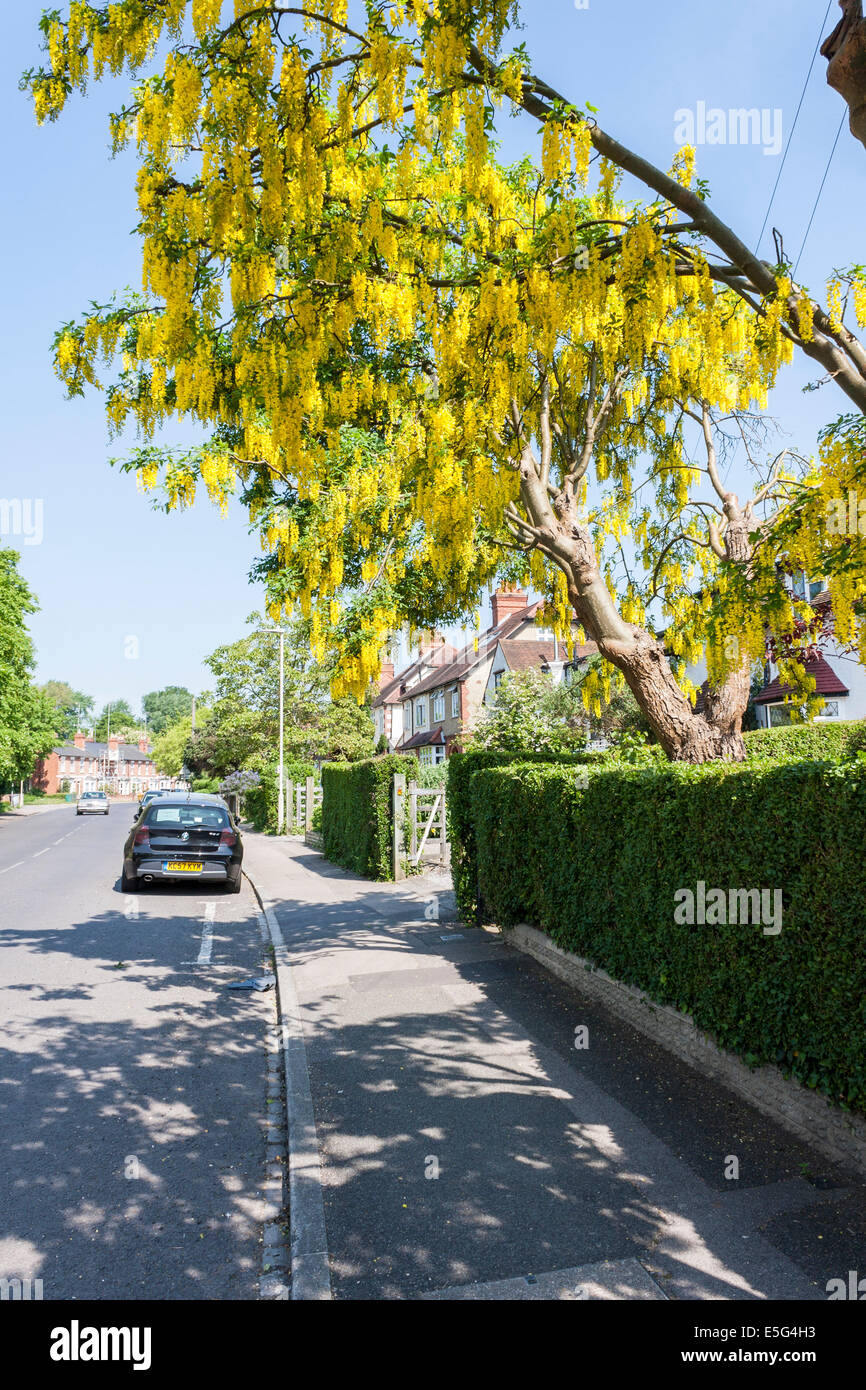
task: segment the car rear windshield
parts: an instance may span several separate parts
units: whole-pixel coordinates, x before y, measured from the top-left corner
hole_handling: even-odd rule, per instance
[[[81,799],[104,799],[107,794],[100,792],[86,792],[81,794]]]
[[[199,827],[220,829],[229,828],[231,823],[227,812],[221,808],[213,806],[167,805],[152,805],[147,814],[147,824],[153,826],[170,826]]]

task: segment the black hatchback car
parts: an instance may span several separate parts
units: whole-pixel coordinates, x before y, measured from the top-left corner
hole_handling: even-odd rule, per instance
[[[121,882],[122,892],[133,892],[156,881],[184,879],[224,885],[228,892],[241,892],[243,849],[240,827],[221,798],[214,795],[181,793],[157,798],[143,808],[126,841]]]

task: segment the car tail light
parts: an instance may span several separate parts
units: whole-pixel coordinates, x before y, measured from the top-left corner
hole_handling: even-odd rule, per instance
[[[222,829],[220,836],[220,844],[230,847],[234,847],[237,842],[237,837],[235,832],[231,829]]]
[[[134,845],[146,846],[149,847],[149,830],[147,826],[143,826],[136,831],[133,842]]]

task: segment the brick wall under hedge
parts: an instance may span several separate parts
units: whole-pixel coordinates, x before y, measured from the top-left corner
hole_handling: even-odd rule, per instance
[[[418,775],[418,764],[416,758],[397,755],[387,755],[354,763],[324,765],[322,772],[323,797],[322,806],[322,833],[326,858],[362,876],[380,881],[393,878],[391,853],[393,820],[391,791],[393,775],[402,773],[409,779]]]
[[[524,921],[542,928],[561,947],[585,957],[614,976],[687,1013],[722,1046],[754,1063],[770,1062],[842,1105],[866,1114],[866,767],[862,763],[754,762],[743,765],[636,767],[515,762],[465,755],[449,768],[449,800],[455,885],[464,916],[507,924]],[[759,924],[691,926],[674,922],[675,893],[703,881],[708,888],[782,889],[781,933],[766,936]]]

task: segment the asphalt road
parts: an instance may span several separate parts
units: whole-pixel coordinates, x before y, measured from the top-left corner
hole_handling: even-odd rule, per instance
[[[247,883],[239,896],[185,884],[156,887],[134,897],[120,893],[122,846],[131,824],[132,806],[116,802],[109,816],[76,817],[73,806],[0,821],[0,1112],[4,1154],[0,1184],[0,1278],[41,1279],[43,1299],[249,1299],[257,1297],[262,1268],[262,1181],[265,1175],[266,1074],[265,1031],[273,1019],[273,995],[228,991],[227,983],[262,971],[263,958],[256,902]]]

